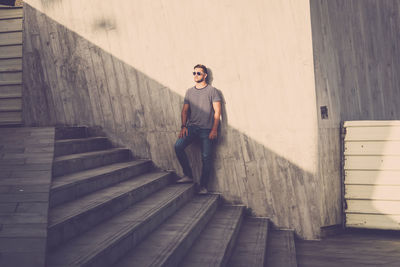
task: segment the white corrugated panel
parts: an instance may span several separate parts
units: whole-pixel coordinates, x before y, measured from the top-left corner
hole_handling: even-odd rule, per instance
[[[400,230],[400,121],[349,121],[344,123],[344,127],[346,131],[344,139],[344,173],[345,177],[344,184],[344,197],[346,202],[345,217],[346,227]]]

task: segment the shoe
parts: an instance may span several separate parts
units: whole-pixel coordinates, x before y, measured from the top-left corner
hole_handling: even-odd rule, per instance
[[[208,191],[205,187],[201,187],[198,193],[201,194],[207,194],[208,192]]]
[[[192,183],[193,181],[194,180],[188,177],[189,176],[185,176],[176,181],[178,183]]]

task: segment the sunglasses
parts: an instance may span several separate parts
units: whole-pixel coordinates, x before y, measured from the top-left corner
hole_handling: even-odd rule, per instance
[[[197,75],[196,74],[199,76],[204,74],[200,72],[193,72],[193,75]]]

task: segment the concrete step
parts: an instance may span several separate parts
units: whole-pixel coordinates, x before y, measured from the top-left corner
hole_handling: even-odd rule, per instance
[[[3,59],[5,58],[0,58],[0,72],[21,72],[22,70],[22,58],[11,58]]]
[[[22,121],[8,121],[4,122],[0,121],[0,127],[17,127],[22,126]]]
[[[222,206],[217,211],[193,245],[190,250],[180,264],[181,267],[188,266],[194,267],[197,266],[201,267],[204,266],[226,266],[231,254],[238,235],[242,220],[244,207],[242,206]]]
[[[123,148],[113,148],[111,149],[98,151],[67,155],[54,158],[53,165],[53,177],[65,175],[72,173],[94,168],[119,162],[125,162],[131,159],[131,155],[130,150]]]
[[[0,73],[21,73],[22,71],[22,66],[0,66]],[[5,59],[0,59],[0,60],[4,60]]]
[[[0,111],[21,111],[22,109],[22,102],[21,98],[0,98]]]
[[[249,267],[247,266],[261,267],[266,266],[266,254],[267,248],[268,232],[269,220],[266,218],[261,218],[245,217],[242,224],[234,250],[230,259],[227,266],[234,267]]]
[[[58,177],[53,179],[50,192],[50,199],[49,204],[51,208],[64,203],[71,201],[88,194],[107,187],[130,178],[144,173],[150,171],[153,167],[152,161],[146,160],[136,160],[132,161],[112,164],[93,169],[87,170]]]
[[[94,266],[98,267],[105,266],[110,266],[142,240],[165,220],[173,214],[193,197],[194,187],[192,184],[175,184],[167,187],[155,193],[120,213],[116,216],[91,229],[85,233],[69,241],[55,251],[49,253],[47,259],[47,266]]]
[[[0,19],[17,18],[21,18],[23,17],[23,13],[22,9],[12,9],[6,8],[8,9],[0,9]]]
[[[17,99],[22,97],[22,94],[18,92],[4,92],[0,91],[0,102],[1,100],[10,99]]]
[[[86,231],[94,226],[111,217],[151,194],[168,185],[171,181],[171,173],[165,172],[150,172],[112,186],[95,192],[86,196],[51,209],[50,208],[48,223],[48,245],[49,249],[53,248],[66,241]]]
[[[7,45],[11,45],[22,44],[22,31],[20,31],[18,32],[2,33],[1,35],[0,42],[0,46]]]
[[[55,157],[72,154],[82,153],[92,151],[104,150],[110,148],[111,148],[111,142],[105,137],[88,137],[90,138],[70,139],[56,140],[55,143],[54,153]]]
[[[0,71],[0,85],[5,84],[15,83],[13,82],[15,81],[19,81],[21,84],[22,80],[22,73],[21,71],[17,71],[3,72]]]
[[[0,46],[0,59],[18,58],[22,58],[22,45],[14,45],[10,46]],[[22,66],[22,61],[21,64]]]
[[[0,32],[3,33],[17,31],[21,31],[22,29],[22,18],[16,18],[14,19],[10,19],[2,20],[0,24]]]
[[[65,139],[73,139],[86,138],[88,137],[87,128],[88,127],[57,127],[55,133],[55,138],[56,140]]]
[[[294,233],[292,230],[273,230],[268,232],[267,253],[267,266],[272,267],[279,267],[283,266],[292,267],[297,267],[297,263],[295,246]]]
[[[10,124],[21,123],[22,121],[22,112],[20,111],[14,111],[8,112],[0,111],[0,122],[4,124]]]
[[[117,267],[136,266],[177,266],[179,262],[185,255],[197,237],[198,237],[217,208],[219,195],[198,195],[191,201],[159,227],[158,229],[126,255],[120,261],[113,265]]]
[[[14,85],[10,84],[12,85],[6,85],[0,86],[0,97],[2,98],[21,97],[22,97],[22,85]]]
[[[22,81],[20,80],[4,81],[0,80],[0,87],[13,86],[22,86]]]

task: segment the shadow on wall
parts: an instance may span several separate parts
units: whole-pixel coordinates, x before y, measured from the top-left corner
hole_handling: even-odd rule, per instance
[[[26,4],[25,15],[24,48],[24,104],[24,120],[26,125],[33,126],[64,125],[84,125],[92,127],[100,127],[114,143],[130,148],[136,157],[151,158],[160,168],[176,170],[181,175],[181,169],[175,156],[174,145],[180,129],[180,113],[184,98],[162,84],[110,54]],[[318,237],[322,220],[320,210],[319,182],[317,177],[277,154],[228,124],[226,108],[229,103],[225,103],[222,112],[221,135],[216,149],[214,170],[209,186],[211,190],[221,192],[226,200],[235,203],[242,203],[250,208],[254,215],[270,217],[273,223],[278,227],[295,229],[297,234],[304,238],[311,239]],[[201,161],[198,147],[192,146],[187,149],[189,159],[193,167],[194,177],[198,180]],[[337,207],[335,219],[331,224],[340,223],[340,207]]]
[[[339,130],[341,121],[364,120],[400,120],[400,76],[396,75],[400,69],[400,49],[396,44],[400,38],[399,34],[400,17],[398,12],[392,12],[399,9],[399,1],[394,0],[382,1],[352,1],[310,0],[314,52],[315,76],[318,106],[328,106],[330,120],[319,120],[319,153],[323,160],[320,161],[320,180],[333,181],[327,176],[339,170]],[[386,224],[386,227],[399,227],[400,220],[398,206],[399,194],[394,189],[398,184],[394,170],[398,171],[397,155],[399,150],[396,143],[399,137],[393,135],[387,126],[381,127],[380,136],[376,134],[379,127],[374,126],[362,132],[351,142],[345,144],[349,146],[346,152],[346,190],[348,224],[358,227],[368,227]],[[383,146],[386,132],[394,143]],[[326,186],[322,190],[329,190],[330,186]],[[371,135],[366,138],[360,134]]]

